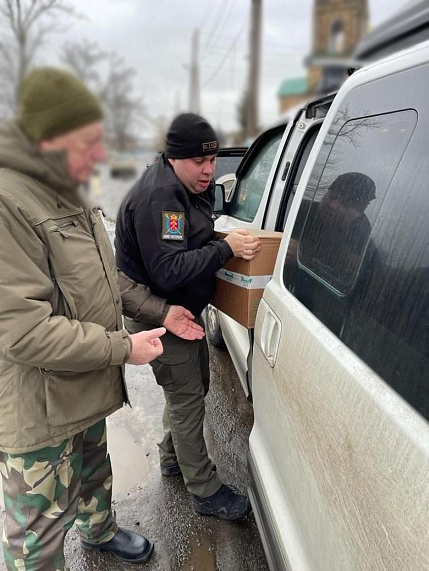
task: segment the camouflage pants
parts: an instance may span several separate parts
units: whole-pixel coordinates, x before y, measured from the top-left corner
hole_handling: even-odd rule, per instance
[[[111,539],[116,532],[117,526],[111,510],[111,498],[112,476],[110,460],[107,450],[105,421],[104,420],[58,445],[23,454],[8,454],[0,451],[0,469],[2,476],[6,516],[4,528],[3,547],[6,566],[9,571],[65,571],[69,568],[65,562],[63,549],[65,535],[74,522],[82,539],[94,543],[102,543]]]

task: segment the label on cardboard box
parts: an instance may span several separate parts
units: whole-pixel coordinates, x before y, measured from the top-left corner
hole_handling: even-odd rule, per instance
[[[247,289],[262,289],[266,287],[266,286],[272,278],[272,275],[261,275],[251,276],[245,275],[225,269],[226,268],[222,268],[216,272],[216,276],[221,279],[227,282],[232,283],[240,287]]]
[[[254,328],[257,309],[265,287],[271,281],[282,234],[278,232],[258,229],[248,229],[252,234],[257,236],[261,239],[262,249],[252,260],[246,260],[242,258],[232,257],[216,274],[216,290],[211,301],[212,305],[248,329]],[[218,238],[225,238],[230,230],[216,231]]]

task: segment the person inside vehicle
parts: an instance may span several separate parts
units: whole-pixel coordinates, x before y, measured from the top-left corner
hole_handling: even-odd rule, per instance
[[[352,275],[356,273],[356,266],[361,260],[371,233],[371,225],[364,212],[372,200],[376,198],[374,181],[367,175],[357,172],[348,172],[337,176],[319,202],[312,202],[306,223],[303,237],[300,243],[298,256],[303,265],[313,268],[320,266],[336,275],[341,276],[341,280],[348,284]]]

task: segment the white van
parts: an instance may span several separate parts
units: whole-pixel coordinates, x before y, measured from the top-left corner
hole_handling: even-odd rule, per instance
[[[272,281],[266,286],[258,311],[254,333],[252,384],[254,415],[249,454],[250,496],[271,571],[429,571],[429,103],[429,41],[355,73],[342,86],[322,124],[301,177],[289,211],[283,209],[283,236]]]

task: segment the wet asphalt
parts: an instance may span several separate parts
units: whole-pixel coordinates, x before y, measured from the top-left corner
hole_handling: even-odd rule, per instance
[[[162,436],[163,395],[148,365],[140,367],[127,366],[127,378],[132,409],[128,405],[108,418],[108,440],[113,472],[113,503],[119,525],[142,533],[155,542],[155,550],[149,562],[139,565],[126,565],[107,553],[82,551],[76,531],[72,528],[66,539],[65,552],[71,571],[123,571],[133,569],[151,571],[269,571],[253,514],[240,522],[225,522],[213,517],[205,517],[195,513],[182,479],[161,477],[156,443]],[[211,388],[206,400],[205,435],[209,452],[224,482],[235,485],[242,493],[247,489],[247,473],[246,458],[253,417],[251,404],[246,401],[228,353],[211,347]],[[5,570],[2,553],[0,554],[1,570]],[[4,514],[0,506],[1,532]]]

